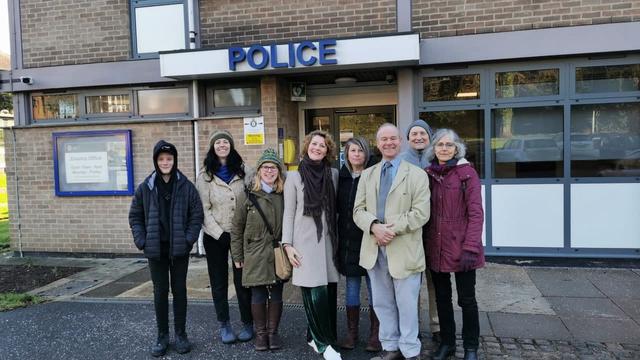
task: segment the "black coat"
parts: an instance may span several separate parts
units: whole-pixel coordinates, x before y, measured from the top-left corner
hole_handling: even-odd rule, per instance
[[[169,253],[171,257],[175,257],[188,255],[199,236],[204,216],[202,204],[196,188],[181,172],[176,170],[176,182],[173,190],[170,220],[171,233],[169,237]],[[157,187],[155,185],[156,172],[154,172],[138,186],[131,204],[129,215],[129,222],[136,247],[144,252],[144,256],[148,258],[160,258],[161,254],[160,233],[160,224]]]
[[[356,225],[353,220],[353,210],[355,198],[360,177],[354,179],[347,167],[343,165],[339,173],[337,208],[338,216],[338,257],[337,266],[338,270],[342,275],[349,276],[363,276],[367,274],[366,270],[359,266],[360,250],[363,233]]]

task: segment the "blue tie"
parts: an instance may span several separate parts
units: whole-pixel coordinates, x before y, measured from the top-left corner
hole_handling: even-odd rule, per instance
[[[379,192],[377,200],[377,217],[379,221],[384,223],[385,209],[386,202],[387,196],[391,186],[393,180],[391,167],[393,166],[390,161],[386,161],[383,165],[381,172]]]

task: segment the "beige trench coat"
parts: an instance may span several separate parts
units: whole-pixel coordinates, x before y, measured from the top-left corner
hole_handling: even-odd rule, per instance
[[[323,225],[323,235],[318,243],[316,232],[316,226],[312,217],[303,215],[304,203],[303,183],[299,172],[290,170],[287,174],[284,191],[283,235],[282,242],[293,246],[302,256],[300,268],[293,268],[292,285],[304,287],[316,287],[326,285],[330,282],[338,282],[339,275],[333,260],[333,250],[324,212],[322,217]],[[332,178],[335,190],[338,185],[338,169],[332,169]]]

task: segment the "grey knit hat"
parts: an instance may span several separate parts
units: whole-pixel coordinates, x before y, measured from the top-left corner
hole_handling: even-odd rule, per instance
[[[409,135],[412,128],[418,126],[423,128],[428,133],[430,140],[433,136],[433,132],[431,128],[425,121],[421,119],[417,119],[408,126],[407,128],[406,135],[408,140],[409,136]]]
[[[235,148],[234,141],[232,136],[231,133],[226,130],[217,130],[210,136],[209,141],[209,147],[213,146],[214,143],[219,139],[224,138],[228,140],[231,145],[232,148]]]
[[[259,169],[264,163],[269,162],[270,162],[278,166],[280,173],[284,173],[284,166],[281,160],[275,150],[271,148],[267,148],[262,154],[260,158],[258,160],[256,165],[256,169],[259,170]]]

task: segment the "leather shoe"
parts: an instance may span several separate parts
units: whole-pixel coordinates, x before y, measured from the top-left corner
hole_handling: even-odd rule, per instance
[[[477,360],[478,358],[477,353],[477,349],[465,349],[464,354],[464,360]]]
[[[445,360],[454,355],[455,353],[455,345],[451,345],[443,344],[441,343],[438,348],[433,354],[432,352],[431,358],[434,360]]]
[[[402,354],[399,350],[394,351],[390,351],[384,350],[383,351],[380,355],[370,359],[371,360],[400,360],[404,359],[403,355]]]
[[[161,333],[160,335],[159,333],[156,342],[151,346],[150,351],[151,355],[154,357],[159,357],[165,355],[167,351],[169,343],[169,334],[167,333]]]

